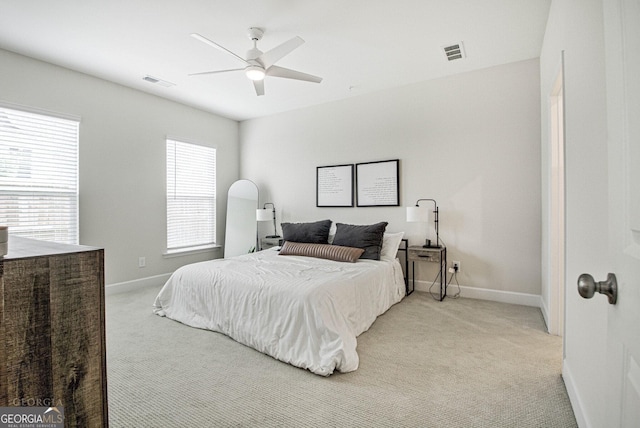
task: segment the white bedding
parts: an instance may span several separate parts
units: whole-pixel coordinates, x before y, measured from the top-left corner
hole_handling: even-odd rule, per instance
[[[389,261],[358,260],[355,264],[300,256],[279,256],[275,248],[251,254],[191,264],[176,270],[159,293],[154,304],[154,312],[191,326],[223,333],[239,342],[288,363],[328,377],[335,370],[346,372],[357,370],[359,362],[356,337],[370,327],[377,317],[405,296],[405,287],[401,267],[397,260]]]

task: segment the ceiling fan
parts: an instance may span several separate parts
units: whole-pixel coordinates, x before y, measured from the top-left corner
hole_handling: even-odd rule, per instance
[[[295,37],[264,53],[257,48],[257,41],[261,40],[264,32],[261,28],[251,27],[248,30],[247,36],[253,41],[253,48],[247,51],[246,59],[241,57],[220,45],[199,34],[195,33],[191,34],[192,37],[204,43],[230,55],[242,62],[245,66],[242,68],[202,72],[189,74],[190,76],[222,73],[236,71],[244,71],[246,75],[253,83],[257,95],[260,96],[264,95],[264,80],[265,76],[278,77],[320,83],[323,78],[274,65],[278,61],[285,56],[304,43],[303,39],[299,37]]]

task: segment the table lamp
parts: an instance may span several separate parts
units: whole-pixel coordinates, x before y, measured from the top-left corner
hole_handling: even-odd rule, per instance
[[[266,238],[281,238],[277,233],[276,224],[276,214],[275,205],[272,203],[265,203],[262,209],[256,209],[256,215],[257,221],[268,221],[273,220],[274,228],[274,234],[272,235],[266,236]],[[271,205],[273,209],[268,209],[266,205]]]
[[[436,241],[434,246],[428,238],[426,238],[424,248],[440,248],[439,233],[439,210],[436,201],[433,199],[417,199],[415,206],[407,207],[406,210],[406,222],[420,222],[429,223],[429,211],[424,207],[419,207],[419,202],[424,201],[432,201],[435,207],[433,211],[435,215],[434,219],[436,235]]]

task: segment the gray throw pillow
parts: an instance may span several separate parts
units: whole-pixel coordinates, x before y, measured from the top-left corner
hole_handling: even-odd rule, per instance
[[[286,241],[305,243],[314,243],[327,244],[329,233],[331,226],[331,220],[324,220],[320,221],[307,223],[281,223],[283,234],[283,239]]]
[[[364,253],[359,257],[365,259],[380,260],[380,255],[384,233],[388,222],[381,222],[371,225],[353,225],[338,223],[336,225],[336,232],[333,244],[337,245],[360,248],[364,249]]]

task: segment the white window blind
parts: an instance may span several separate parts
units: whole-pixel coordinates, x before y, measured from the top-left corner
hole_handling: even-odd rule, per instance
[[[195,144],[167,139],[167,253],[177,252],[209,247],[215,245],[216,227],[215,217],[216,205],[216,149]]]
[[[77,244],[79,239],[78,226],[78,165],[79,121],[7,108],[0,105],[0,224],[9,226],[10,234],[64,243]]]

